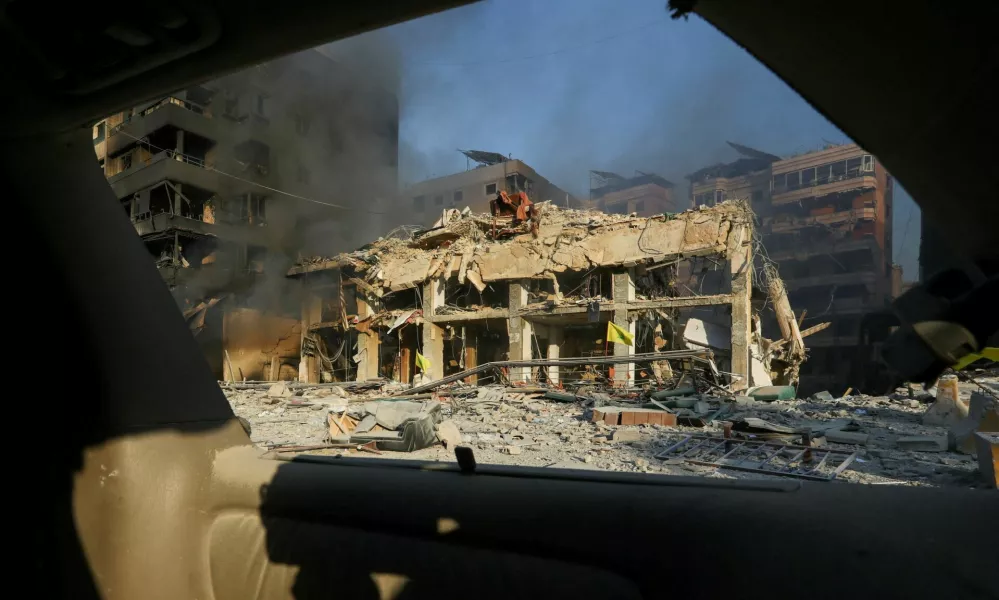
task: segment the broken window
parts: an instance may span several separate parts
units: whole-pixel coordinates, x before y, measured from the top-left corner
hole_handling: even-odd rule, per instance
[[[831,164],[831,174],[834,180],[838,180],[844,178],[847,170],[845,161],[840,161]]]
[[[774,174],[772,182],[772,191],[783,191],[786,187],[786,174]]]
[[[485,195],[489,196],[497,194],[497,183],[490,183],[485,186]]]
[[[444,198],[443,195],[436,195],[434,198],[434,204],[437,206],[442,206]]]
[[[847,159],[846,164],[847,177],[854,177],[858,176],[861,170],[862,164],[862,157],[855,157],[857,158]]]
[[[420,212],[424,211],[425,207],[425,196],[420,195],[413,198],[413,207],[416,212]]]
[[[801,187],[809,187],[814,185],[815,177],[815,168],[809,168],[801,171]]]
[[[457,204],[463,201],[463,192],[460,190],[453,192],[453,203]]]
[[[863,172],[874,172],[874,157],[871,155],[863,155]]]
[[[800,171],[796,171],[794,172],[786,174],[786,188],[789,190],[794,190],[800,188]]]

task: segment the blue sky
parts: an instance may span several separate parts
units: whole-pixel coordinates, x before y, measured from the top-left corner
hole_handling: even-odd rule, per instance
[[[725,143],[727,139],[785,156],[849,139],[746,52],[700,18],[670,21],[663,0],[492,0],[395,26],[377,34],[392,38],[400,52],[401,176],[404,183],[463,170],[466,162],[456,148],[496,151],[525,160],[557,185],[585,198],[590,168],[630,174],[636,170],[656,172],[680,184],[685,174],[715,162],[734,160],[738,156]],[[895,260],[904,266],[906,279],[916,278],[920,215],[905,191],[896,194],[894,221]]]

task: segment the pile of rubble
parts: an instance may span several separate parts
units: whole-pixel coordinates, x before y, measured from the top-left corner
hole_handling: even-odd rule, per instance
[[[995,486],[999,438],[999,372],[981,373],[974,384],[944,376],[932,395],[902,388],[890,396],[853,395],[836,398],[824,393],[805,399],[793,398],[780,386],[750,390],[748,396],[707,388],[702,381],[678,380],[674,389],[625,394],[611,389],[578,390],[573,394],[533,387],[451,385],[431,393],[390,396],[404,392],[401,385],[372,382],[351,385],[243,384],[224,388],[236,413],[249,422],[253,442],[274,453],[352,454],[453,462],[457,445],[469,446],[478,463],[744,478],[796,478],[878,484],[981,487]]]

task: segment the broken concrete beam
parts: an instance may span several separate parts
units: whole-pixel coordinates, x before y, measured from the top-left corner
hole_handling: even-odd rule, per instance
[[[948,450],[948,438],[945,434],[936,436],[928,435],[922,436],[907,436],[898,438],[896,445],[901,449],[910,451],[931,452],[940,452]]]
[[[844,431],[840,430],[826,430],[823,434],[827,441],[833,443],[838,443],[864,445],[868,444],[869,440],[869,435],[865,433]]]

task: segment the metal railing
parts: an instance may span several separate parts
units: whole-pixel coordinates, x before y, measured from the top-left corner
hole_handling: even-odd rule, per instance
[[[125,116],[121,122],[108,129],[107,137],[109,137],[120,130],[134,119],[140,117],[144,117],[168,105],[176,105],[207,118],[212,118],[212,115],[208,107],[196,103],[171,96],[169,96],[136,113],[134,112]]]

